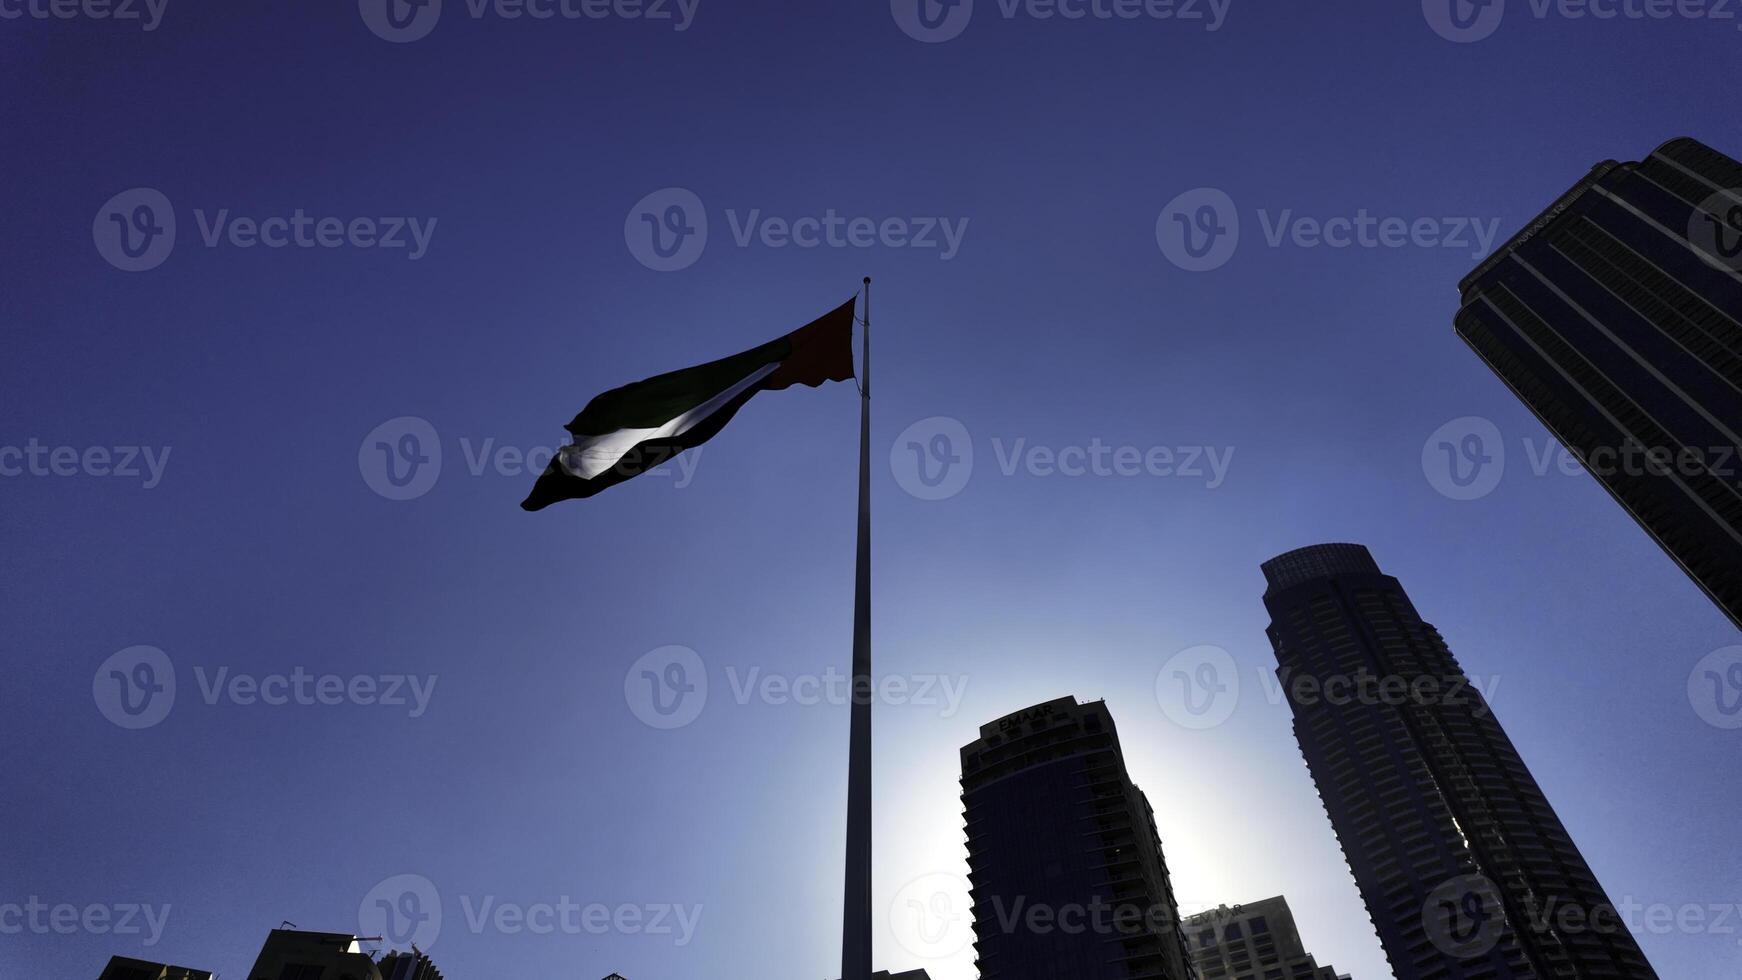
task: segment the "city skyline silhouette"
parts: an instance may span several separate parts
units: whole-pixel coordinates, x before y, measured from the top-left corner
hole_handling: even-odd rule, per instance
[[[14,186],[0,243],[1,364],[0,503],[6,789],[1,792],[0,975],[94,978],[113,955],[240,975],[280,922],[417,946],[452,980],[500,971],[628,978],[839,974],[859,394],[847,382],[753,398],[713,439],[608,492],[529,516],[515,507],[569,436],[560,425],[599,392],[766,344],[876,279],[878,388],[870,419],[875,665],[873,967],[970,980],[974,953],[914,939],[912,909],[967,910],[959,753],[988,721],[1061,697],[1104,702],[1118,720],[1126,768],[1149,798],[1182,914],[1284,895],[1312,955],[1359,980],[1391,970],[1298,748],[1266,629],[1264,561],[1311,544],[1359,541],[1408,589],[1486,698],[1609,897],[1648,909],[1702,909],[1701,925],[1633,930],[1662,977],[1727,976],[1740,949],[1714,922],[1742,874],[1730,827],[1742,678],[1737,629],[1454,330],[1462,280],[1603,160],[1634,161],[1681,135],[1736,157],[1742,129],[1700,75],[1734,53],[1734,25],[1699,17],[1593,19],[1525,3],[1335,11],[1219,3],[1102,5],[1108,16],[1039,16],[1030,0],[878,3],[808,11],[686,3],[549,6],[549,19],[491,0],[273,5],[141,0],[137,19],[1,2],[1,168]]]

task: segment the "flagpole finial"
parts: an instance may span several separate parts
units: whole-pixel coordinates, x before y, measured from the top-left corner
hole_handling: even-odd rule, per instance
[[[871,277],[867,276],[863,278],[863,283],[868,285],[871,281]]]

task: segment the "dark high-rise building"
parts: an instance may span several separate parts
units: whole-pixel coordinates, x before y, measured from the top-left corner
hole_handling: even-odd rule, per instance
[[[980,738],[961,749],[963,795],[977,967],[984,980],[1191,980],[1190,968],[1165,859],[1149,802],[1128,777],[1113,719],[1102,702],[1080,704],[1066,696],[1012,714],[980,727]]]
[[[1479,691],[1468,679],[1435,627],[1423,620],[1396,579],[1383,573],[1364,546],[1326,544],[1295,550],[1264,563],[1269,629],[1297,740],[1397,980],[1489,980],[1600,977],[1610,980],[1655,980],[1656,975]]]
[[[442,974],[433,964],[427,955],[415,949],[411,951],[394,951],[381,958],[377,964],[382,980],[443,980]]]
[[[442,974],[422,951],[390,952],[377,961],[362,949],[361,940],[348,932],[334,934],[275,928],[269,934],[253,967],[247,975],[247,980],[442,980]]]
[[[1736,624],[1742,628],[1742,371],[1742,164],[1691,139],[1677,139],[1636,163],[1603,162],[1464,280],[1455,330],[1559,440]]]
[[[1350,980],[1327,965],[1321,966],[1305,948],[1285,898],[1279,896],[1231,907],[1225,905],[1186,919],[1185,928],[1199,980]]]
[[[97,980],[213,980],[213,973],[186,967],[175,966],[120,956],[113,956]]]
[[[332,934],[288,929],[273,929],[269,934],[253,967],[247,975],[248,980],[379,980],[380,972],[374,960],[363,951],[357,937],[349,933]]]

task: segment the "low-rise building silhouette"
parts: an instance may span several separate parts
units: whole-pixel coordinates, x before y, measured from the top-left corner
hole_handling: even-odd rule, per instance
[[[378,961],[362,948],[362,939],[350,933],[328,933],[281,929],[271,931],[246,980],[442,980],[442,975],[427,955],[418,950],[389,952]]]
[[[213,980],[214,973],[187,967],[164,964],[121,956],[113,956],[97,980]]]
[[[1186,919],[1185,928],[1199,980],[1350,980],[1327,965],[1320,965],[1305,948],[1289,906],[1282,895],[1231,907],[1224,905]]]

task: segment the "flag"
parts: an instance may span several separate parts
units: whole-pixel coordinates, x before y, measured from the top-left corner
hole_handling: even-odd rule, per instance
[[[796,385],[817,386],[854,377],[851,343],[854,299],[789,334],[739,354],[639,381],[595,396],[566,427],[573,441],[559,450],[520,507],[534,512],[561,500],[588,497],[664,463],[686,449],[698,446],[714,436],[758,391],[783,389]]]

